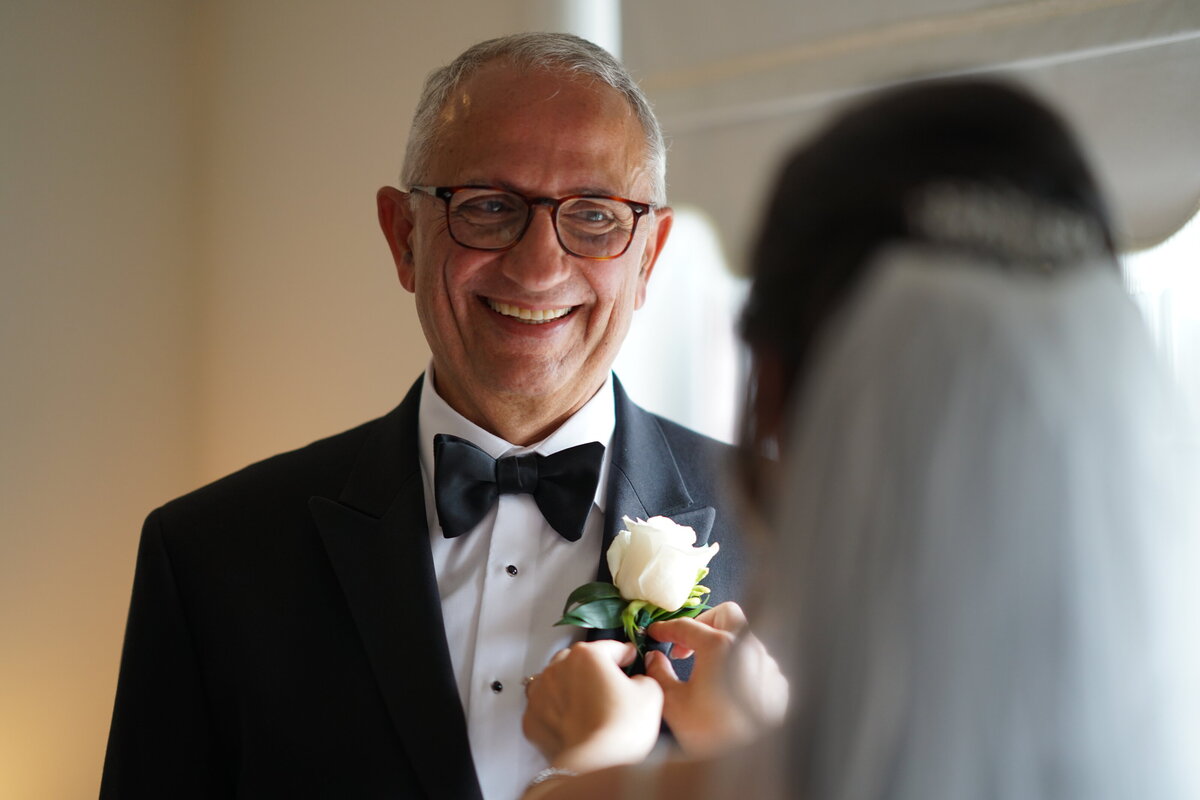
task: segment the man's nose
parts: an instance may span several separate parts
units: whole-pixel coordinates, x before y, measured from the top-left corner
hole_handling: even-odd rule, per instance
[[[552,288],[567,278],[572,268],[571,261],[574,257],[567,253],[559,243],[553,221],[554,208],[543,205],[535,205],[532,210],[532,216],[524,236],[514,247],[504,253],[501,268],[504,274],[519,285],[531,291],[544,291]]]

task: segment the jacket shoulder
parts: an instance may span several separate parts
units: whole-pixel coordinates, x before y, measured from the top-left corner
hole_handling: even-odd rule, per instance
[[[662,431],[664,436],[677,452],[689,452],[719,458],[731,458],[735,449],[733,445],[721,441],[699,432],[659,415],[648,412]]]
[[[669,447],[679,470],[691,490],[707,495],[723,498],[728,489],[728,479],[735,462],[735,447],[656,414],[646,412],[658,427]]]
[[[222,516],[228,511],[250,516],[268,509],[277,512],[282,507],[297,505],[304,509],[310,497],[317,495],[336,497],[344,484],[363,446],[380,419],[375,419],[351,429],[313,442],[303,447],[266,458],[170,501],[155,512],[174,520],[203,520],[211,515]]]

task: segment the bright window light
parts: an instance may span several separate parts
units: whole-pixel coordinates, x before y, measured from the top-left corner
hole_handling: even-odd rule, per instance
[[[677,206],[671,235],[652,273],[644,306],[636,312],[627,338],[613,367],[632,399],[648,409],[722,441],[734,442],[738,412],[744,395],[745,354],[736,333],[736,320],[746,297],[747,281],[730,273],[714,226],[701,211]]]
[[[1155,247],[1124,255],[1122,263],[1128,288],[1142,310],[1162,355],[1174,374],[1195,415],[1200,419],[1200,214],[1197,214],[1175,234]]]

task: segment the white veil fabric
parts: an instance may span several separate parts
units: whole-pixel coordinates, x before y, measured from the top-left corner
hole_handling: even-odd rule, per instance
[[[779,573],[770,606],[799,637],[783,657],[792,664],[794,709],[783,768],[795,796],[837,800],[1198,798],[1200,752],[1198,523],[1193,495],[1200,492],[1188,447],[1194,443],[1138,313],[1123,288],[1116,265],[1102,258],[1048,274],[976,260],[959,250],[909,244],[881,252],[853,300],[824,336],[798,400],[782,475]]]

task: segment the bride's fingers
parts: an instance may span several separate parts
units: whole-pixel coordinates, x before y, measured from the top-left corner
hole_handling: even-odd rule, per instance
[[[582,645],[587,647],[613,661],[616,665],[624,667],[632,663],[636,656],[636,649],[633,644],[616,640],[604,639]]]
[[[659,682],[645,675],[638,675],[630,678],[630,682],[635,686],[640,693],[642,705],[647,708],[655,708],[654,714],[661,715],[666,693]]]
[[[747,619],[743,610],[736,602],[727,601],[701,613],[695,619],[718,629],[736,633],[746,626]]]
[[[664,694],[669,694],[677,685],[683,683],[678,677],[669,658],[663,652],[651,651],[646,655],[646,674],[662,687]]]
[[[681,650],[677,657],[686,658],[694,652],[706,652],[728,647],[734,639],[734,634],[693,619],[680,618],[678,619],[655,623],[648,628],[648,633],[659,641],[672,643]]]
[[[556,665],[574,654],[585,656],[599,660],[610,661],[619,666],[627,666],[632,663],[636,655],[636,648],[631,643],[608,639],[591,642],[580,642],[556,652],[549,661],[549,665]]]

